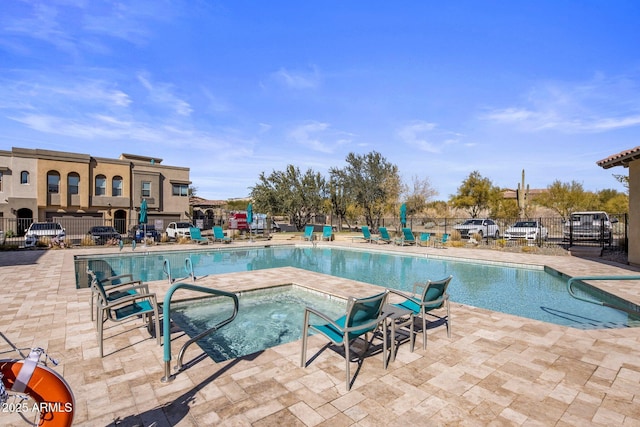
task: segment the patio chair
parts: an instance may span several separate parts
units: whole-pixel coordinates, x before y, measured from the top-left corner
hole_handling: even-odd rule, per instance
[[[332,226],[328,225],[324,225],[326,226],[323,226],[322,240],[333,241],[334,239],[333,231]]]
[[[424,233],[421,233],[418,241],[418,245],[423,246],[429,246],[431,234],[426,232],[422,232]]]
[[[207,244],[210,242],[208,238],[202,236],[201,231],[199,228],[195,227],[190,227],[190,237],[192,242],[199,244],[205,243]]]
[[[401,229],[403,233],[401,237],[395,240],[396,244],[404,246],[405,245],[416,245],[417,247],[417,242],[413,233],[411,229],[406,227]]]
[[[427,314],[428,314],[442,321],[446,319],[447,337],[451,338],[451,323],[449,303],[449,296],[446,291],[453,276],[450,276],[444,279],[436,281],[429,280],[426,284],[422,283],[416,283],[413,288],[413,293],[409,295],[394,289],[387,289],[390,294],[398,295],[406,300],[396,303],[392,302],[391,305],[404,309],[411,310],[415,317],[419,317],[422,319],[423,349],[426,349],[427,341]],[[441,317],[431,314],[431,310],[446,308],[446,316]]]
[[[370,230],[368,226],[362,226],[362,231],[363,235],[361,236],[353,236],[352,239],[352,243],[354,239],[362,239],[366,241],[367,242],[371,243],[375,241],[378,242],[379,238],[380,237],[371,235],[371,234]]]
[[[113,301],[117,299],[136,294],[141,292],[148,293],[148,285],[144,284],[139,280],[133,280],[133,274],[123,274],[121,275],[111,276],[107,278],[99,280],[105,290],[108,301]],[[91,287],[92,293],[90,302],[91,310],[91,320],[93,321],[97,319],[97,313],[98,307],[96,302],[94,311],[94,303],[97,299],[99,294],[95,288]],[[88,276],[91,281],[98,280],[96,274],[91,270],[87,270]]]
[[[446,244],[448,240],[450,235],[448,233],[444,233],[441,238],[440,240],[435,242],[435,246],[439,248],[446,248],[445,244]]]
[[[225,236],[223,229],[219,226],[214,226],[213,229],[213,242],[219,241],[223,243],[231,243],[232,239],[229,237]]]
[[[96,322],[98,329],[98,339],[100,356],[104,357],[103,345],[104,339],[104,325],[107,321],[120,322],[132,318],[136,318],[142,316],[146,318],[148,331],[152,334],[152,321],[154,321],[154,331],[158,345],[161,345],[161,337],[158,307],[155,293],[143,292],[142,286],[137,289],[142,292],[133,294],[123,295],[114,299],[109,296],[102,283],[92,274],[91,286],[92,286],[92,291],[97,293],[97,318]]]
[[[386,227],[379,227],[379,231],[380,235],[379,241],[383,242],[384,243],[390,243],[394,240],[392,240]]]
[[[346,362],[346,390],[349,391],[351,387],[350,366],[350,347],[352,342],[364,335],[365,339],[365,347],[357,361],[363,359],[370,345],[368,334],[376,331],[380,325],[387,320],[381,312],[387,298],[388,292],[386,291],[379,294],[363,298],[349,297],[345,315],[335,320],[313,308],[307,307],[305,309],[302,339],[301,367],[306,367],[307,340],[311,330],[322,334],[334,344],[344,348],[344,355]],[[387,358],[387,346],[386,325],[383,325],[383,366],[386,370]],[[311,323],[310,315],[319,318],[319,323]]]
[[[314,226],[312,225],[307,225],[305,228],[304,234],[302,236],[302,240],[306,240],[310,241],[315,240],[314,233]]]

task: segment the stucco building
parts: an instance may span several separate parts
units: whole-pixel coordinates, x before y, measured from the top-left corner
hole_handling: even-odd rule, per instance
[[[84,154],[46,150],[17,148],[13,147],[10,151],[0,150],[0,218],[2,227],[20,235],[32,221],[54,221],[66,223],[67,233],[86,233],[86,223],[75,219],[94,219],[96,224],[111,224],[124,234],[137,221],[138,209],[143,198],[147,200],[149,222],[159,224],[187,219],[189,212],[189,168],[163,165],[162,159],[124,153],[118,158],[102,158]]]

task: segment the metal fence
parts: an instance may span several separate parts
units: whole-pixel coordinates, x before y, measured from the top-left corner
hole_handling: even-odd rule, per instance
[[[538,221],[547,231],[533,242],[512,238],[514,244],[557,245],[566,248],[573,246],[599,246],[627,252],[628,230],[628,214],[610,214],[611,226],[604,223],[592,223],[589,227],[581,226],[579,230],[574,227],[573,222],[557,217],[543,217],[526,219],[530,221]],[[80,245],[87,242],[86,237],[93,226],[107,226],[114,227],[126,243],[133,238],[133,230],[137,223],[123,220],[107,220],[99,218],[88,217],[86,218],[62,218],[55,220],[65,228],[67,245]],[[406,225],[416,234],[427,232],[437,236],[446,233],[451,234],[453,238],[463,239],[460,233],[456,234],[456,227],[471,218],[451,218],[409,217]],[[25,242],[25,232],[34,219],[0,218],[0,243],[6,246],[23,247]],[[503,243],[505,232],[517,222],[525,219],[510,218],[494,220],[499,231],[499,239],[492,233],[485,232],[482,236],[483,243],[488,244]],[[398,218],[383,218],[380,225],[400,235],[401,229]],[[163,233],[170,220],[160,220],[153,223],[158,233]],[[196,220],[196,225],[205,230],[216,224]],[[95,241],[94,244],[102,244],[102,241]],[[490,233],[493,238],[486,238]],[[477,238],[477,236],[463,236]]]

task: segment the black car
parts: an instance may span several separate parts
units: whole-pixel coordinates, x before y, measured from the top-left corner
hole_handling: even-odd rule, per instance
[[[129,237],[137,242],[143,242],[143,233],[146,233],[146,237],[154,240],[155,241],[160,241],[160,232],[156,229],[154,225],[147,224],[145,225],[137,225],[133,226],[129,233]]]
[[[98,244],[104,244],[110,241],[110,240],[114,242],[118,241],[122,238],[120,234],[114,227],[106,226],[95,226],[90,229],[89,233],[97,245]]]

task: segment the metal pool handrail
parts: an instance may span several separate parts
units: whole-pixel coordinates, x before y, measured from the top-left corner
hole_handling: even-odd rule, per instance
[[[196,278],[194,270],[192,261],[190,257],[186,257],[185,260],[184,270],[187,275],[185,278],[191,278],[191,280],[195,282]],[[171,270],[170,262],[168,258],[163,259],[163,271],[164,275],[168,278],[170,285],[176,281],[176,278],[172,277]]]
[[[173,283],[175,279],[172,278],[171,271],[170,263],[168,259],[166,257],[163,261],[163,272],[165,276],[167,276],[168,279],[170,284],[172,284]]]
[[[233,298],[234,308],[232,316],[187,341],[180,350],[178,357],[177,371],[182,370],[182,359],[188,346],[207,335],[216,331],[234,320],[238,312],[239,302],[237,295],[233,293],[195,285],[183,283],[175,283],[168,291],[164,298],[163,307],[163,324],[164,346],[164,376],[160,381],[167,382],[173,380],[170,367],[171,357],[170,320],[170,307],[172,295],[179,289],[184,289],[206,293],[218,296]]]
[[[576,295],[573,291],[572,286],[574,282],[581,281],[613,280],[640,280],[640,276],[578,276],[570,278],[567,282],[567,290],[572,297],[585,302],[608,307],[627,312],[633,314],[640,315],[639,311],[619,306],[602,301],[599,301],[581,297]]]

